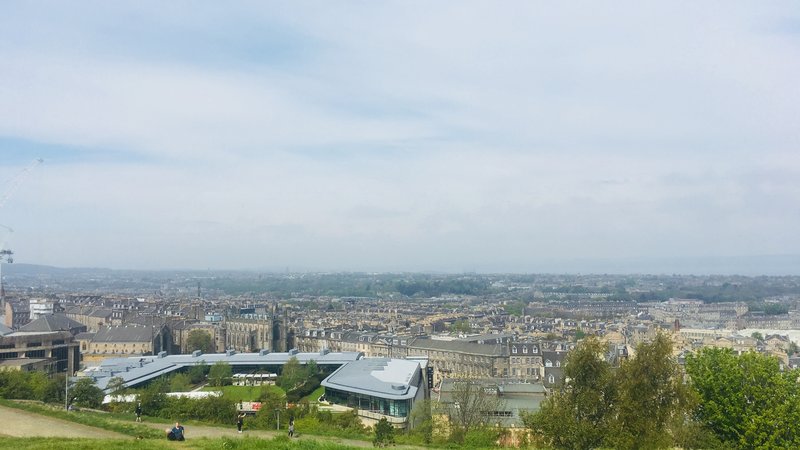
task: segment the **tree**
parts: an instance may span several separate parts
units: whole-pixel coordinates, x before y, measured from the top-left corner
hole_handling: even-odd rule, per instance
[[[162,409],[167,405],[168,397],[165,395],[168,390],[168,385],[166,379],[162,377],[155,380],[139,392],[139,401],[146,414],[152,416],[157,416]]]
[[[53,378],[48,378],[46,384],[42,386],[38,399],[44,402],[62,404],[64,403],[64,397],[65,393],[64,388],[66,380],[60,379],[64,377],[57,377]]]
[[[215,350],[212,337],[206,330],[196,329],[189,332],[187,343],[187,347],[190,353],[196,350],[200,350],[203,353],[213,353]]]
[[[790,341],[790,343],[787,349],[787,355],[791,357],[792,356],[796,354],[800,353],[800,346],[794,341]]]
[[[674,446],[674,440],[680,435],[684,444],[694,437],[699,439],[702,435],[691,422],[684,420],[693,406],[693,395],[683,383],[680,370],[672,355],[672,343],[667,336],[659,333],[653,341],[638,345],[635,358],[625,361],[615,372],[604,358],[605,346],[594,337],[587,338],[566,357],[564,388],[544,401],[539,412],[524,416],[524,422],[543,440],[545,445],[557,448],[576,449],[603,447],[623,449],[650,448],[664,448]]]
[[[68,403],[83,407],[96,408],[101,405],[104,397],[103,391],[95,385],[93,379],[86,377],[78,380],[70,390],[71,401]]]
[[[177,373],[170,378],[170,392],[184,392],[190,390],[191,382],[191,378],[188,374],[184,373]]]
[[[188,370],[188,374],[190,378],[191,384],[198,384],[204,381],[209,371],[209,366],[204,362],[206,361],[201,361],[201,363],[197,365],[193,366]]]
[[[384,417],[382,417],[375,427],[375,436],[373,440],[373,445],[376,447],[383,447],[394,444],[394,429],[392,425],[388,423],[387,419]]]
[[[267,388],[267,385],[262,387],[258,401],[262,402],[261,408],[256,415],[255,421],[261,428],[275,429],[278,413],[283,417],[285,422],[287,417],[286,412],[286,400],[285,396],[278,392]]]
[[[764,339],[763,335],[759,332],[755,331],[757,332],[753,332],[751,335],[752,338],[757,340],[758,341],[763,341]]]
[[[595,448],[601,446],[610,429],[610,421],[613,415],[612,410],[616,400],[616,389],[610,365],[602,356],[605,352],[605,345],[592,336],[580,342],[567,356],[564,369],[565,383],[562,390],[553,394],[543,402],[539,411],[523,417],[524,423],[543,439],[545,444],[556,448],[571,449]]]
[[[797,382],[799,374],[797,370],[780,371],[778,358],[751,352],[737,356],[730,349],[708,348],[687,357],[686,366],[693,387],[699,395],[700,401],[696,414],[699,421],[710,430],[728,447],[749,448],[800,448],[800,434],[796,424],[800,422],[800,389]]]
[[[108,388],[110,395],[115,396],[124,394],[125,386],[125,382],[123,378],[119,377],[112,377],[109,381],[107,385],[107,390]]]
[[[430,399],[415,402],[413,407],[409,416],[409,428],[408,432],[413,436],[419,436],[424,443],[429,444],[433,441],[433,419]]]
[[[293,389],[303,382],[307,373],[300,365],[298,359],[293,355],[283,366],[281,370],[281,374],[277,379],[276,383],[287,392]]]
[[[496,392],[496,388],[479,381],[464,379],[453,380],[448,392],[442,397],[447,397],[449,401],[443,407],[444,413],[447,417],[450,428],[450,440],[459,443],[463,442],[468,433],[474,430],[479,429],[491,423],[490,419],[495,411],[503,409],[504,403]]]
[[[623,362],[615,375],[617,396],[616,410],[612,420],[612,432],[607,435],[605,441],[612,447],[621,449],[630,448],[663,448],[672,446],[670,427],[676,418],[681,420],[692,406],[690,392],[683,383],[679,367],[672,357],[672,343],[667,336],[659,333],[653,341],[637,346],[635,358]]]
[[[0,371],[0,397],[11,399],[33,399],[35,396],[34,390],[29,381],[29,377],[28,373],[19,371]]]
[[[225,384],[232,376],[232,369],[231,365],[226,362],[222,361],[216,361],[211,367],[209,371],[208,377],[211,382],[213,386],[221,386]]]
[[[319,369],[318,365],[315,360],[312,359],[307,362],[306,367],[306,371],[308,378],[313,377],[319,373]]]
[[[458,320],[450,326],[450,332],[462,332],[467,333],[471,331],[471,326],[469,320]]]

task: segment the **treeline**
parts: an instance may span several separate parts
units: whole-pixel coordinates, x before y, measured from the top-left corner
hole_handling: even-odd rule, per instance
[[[252,278],[230,277],[220,277],[205,281],[205,288],[222,291],[229,295],[258,294],[268,293],[278,298],[288,299],[294,297],[311,296],[360,297],[372,297],[381,292],[393,292],[393,283],[398,275],[384,274],[309,274],[292,276],[269,274],[256,276]]]
[[[0,398],[13,399],[35,400],[50,403],[63,403],[65,392],[65,380],[63,376],[51,378],[41,372],[5,371],[0,371]]]
[[[395,282],[395,290],[401,294],[410,297],[438,297],[446,294],[461,295],[476,295],[487,294],[492,290],[488,279],[481,277],[453,277],[433,278],[421,277],[408,280],[403,280]]]
[[[800,448],[800,388],[797,381],[800,374],[797,370],[782,371],[777,358],[753,352],[738,356],[728,349],[708,348],[688,357],[686,363],[688,382],[684,382],[681,370],[671,355],[671,341],[661,334],[652,342],[639,345],[635,357],[625,362],[616,370],[601,357],[606,347],[594,338],[586,339],[568,355],[564,371],[565,383],[562,389],[544,401],[539,411],[524,417],[525,424],[532,432],[530,436],[535,445],[562,449],[607,448],[626,449],[653,448],[753,449],[760,448]]]
[[[466,295],[479,295],[491,292],[491,280],[487,277],[479,276],[408,274],[383,274],[338,273],[334,274],[314,274],[287,276],[270,274],[252,278],[230,277],[221,277],[204,281],[206,289],[222,291],[229,295],[258,294],[268,293],[278,298],[288,298],[306,296],[364,297],[373,297],[389,293],[398,293],[410,297],[416,296],[435,297],[447,294]]]
[[[69,389],[66,389],[64,376],[56,376],[51,378],[42,372],[10,371],[0,371],[0,398],[9,399],[34,400],[49,403],[66,404],[73,406],[95,408],[101,405],[103,398],[103,392],[97,388],[91,378],[82,378],[74,382],[70,382]],[[69,396],[65,403],[65,395]]]

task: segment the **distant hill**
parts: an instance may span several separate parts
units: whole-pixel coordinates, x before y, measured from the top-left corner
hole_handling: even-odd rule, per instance
[[[67,276],[93,274],[109,274],[113,272],[111,269],[103,268],[65,268],[43,265],[19,263],[4,264],[2,273],[6,276]]]

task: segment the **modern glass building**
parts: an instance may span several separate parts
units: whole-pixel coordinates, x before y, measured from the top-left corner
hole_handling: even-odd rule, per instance
[[[409,414],[415,402],[427,398],[427,385],[423,371],[427,365],[427,360],[411,360],[380,358],[365,358],[343,365],[321,383],[325,388],[325,399],[330,403],[354,408],[366,423],[376,422],[384,417],[396,427],[403,428],[407,426]]]

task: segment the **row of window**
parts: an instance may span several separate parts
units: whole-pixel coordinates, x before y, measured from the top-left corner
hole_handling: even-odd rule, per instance
[[[541,359],[536,357],[511,357],[511,363],[514,364],[541,364]]]
[[[512,369],[512,376],[520,376],[524,375],[531,376],[537,376],[538,379],[539,369],[537,368],[533,368],[529,367],[524,370],[515,368]]]
[[[531,348],[531,353],[536,354],[538,353],[538,347],[534,346],[529,348]],[[514,354],[518,354],[518,349],[516,345],[512,346],[512,353]],[[529,347],[525,346],[522,347],[522,353],[527,355]]]

